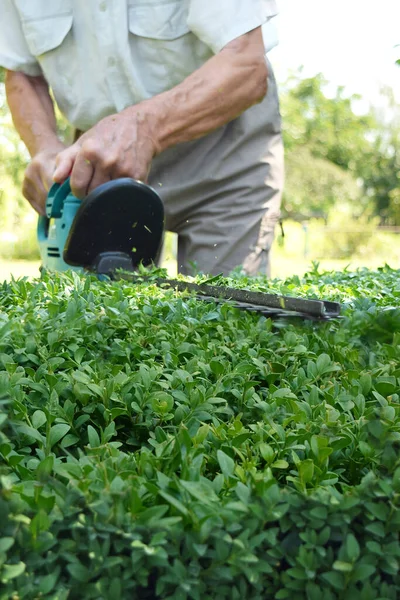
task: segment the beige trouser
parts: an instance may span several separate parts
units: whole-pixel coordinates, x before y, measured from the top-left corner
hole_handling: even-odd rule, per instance
[[[274,236],[275,225],[279,219],[284,172],[283,161],[283,149],[278,97],[275,79],[270,66],[268,93],[263,102],[251,108],[229,124],[199,140],[179,145],[166,151],[153,161],[149,182],[160,195],[164,203],[166,216],[166,229],[178,233],[178,270],[186,274],[198,271],[209,274],[228,273],[237,267],[242,267],[249,274],[270,274],[270,251]]]

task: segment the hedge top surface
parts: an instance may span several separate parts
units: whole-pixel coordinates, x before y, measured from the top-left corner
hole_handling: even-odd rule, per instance
[[[0,599],[17,598],[77,599],[140,598],[249,599],[276,598],[394,600],[400,593],[399,563],[400,495],[400,272],[386,267],[374,272],[318,274],[317,267],[302,280],[220,279],[224,284],[344,302],[344,318],[327,324],[274,322],[226,306],[217,306],[147,284],[107,283],[71,274],[47,275],[40,281],[13,281],[2,285],[0,301]]]

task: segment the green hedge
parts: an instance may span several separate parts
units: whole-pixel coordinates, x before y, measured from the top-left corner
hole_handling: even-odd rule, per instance
[[[330,323],[273,322],[229,307],[206,303],[146,284],[107,283],[71,274],[45,276],[41,282],[13,281],[2,286],[0,301],[0,599],[170,599],[218,600],[304,599],[395,600],[400,596],[400,456],[400,273],[387,267],[375,272],[319,274],[317,268],[300,281],[229,280],[231,284],[311,297],[320,296],[345,303],[344,318]]]

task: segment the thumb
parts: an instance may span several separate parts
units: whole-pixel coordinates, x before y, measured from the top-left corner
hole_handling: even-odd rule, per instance
[[[53,175],[53,180],[57,183],[61,183],[66,180],[72,171],[79,148],[74,145],[58,154],[55,161],[56,165]]]

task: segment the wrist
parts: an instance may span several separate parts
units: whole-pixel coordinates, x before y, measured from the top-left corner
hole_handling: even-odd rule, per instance
[[[159,154],[168,147],[165,143],[164,137],[165,125],[167,121],[167,112],[166,107],[159,95],[130,107],[121,112],[127,119],[128,123],[133,120],[139,128],[144,128],[147,137],[151,140],[154,150],[154,156]]]
[[[47,135],[41,135],[36,137],[33,147],[28,150],[30,150],[31,158],[33,158],[39,154],[57,154],[65,149],[66,145],[58,138],[56,134],[51,134]]]

